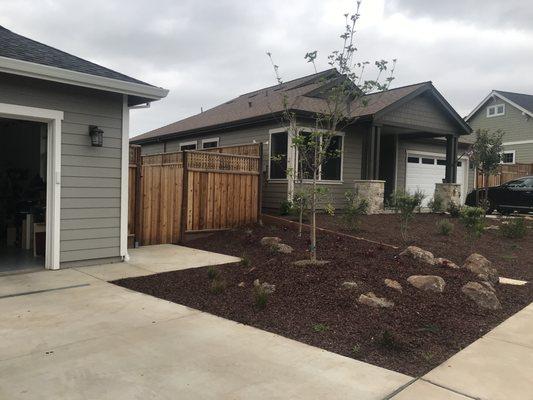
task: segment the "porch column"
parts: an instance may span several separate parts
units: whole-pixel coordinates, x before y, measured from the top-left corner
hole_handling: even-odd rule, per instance
[[[362,174],[361,178],[364,180],[374,180],[379,179],[380,146],[381,132],[381,127],[379,126],[371,125],[363,143],[363,157]]]
[[[447,135],[446,138],[446,160],[445,179],[445,183],[455,183],[457,178],[457,155],[458,141],[456,135]]]

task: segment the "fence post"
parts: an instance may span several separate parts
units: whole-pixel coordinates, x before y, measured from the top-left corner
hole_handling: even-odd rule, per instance
[[[187,227],[188,209],[188,152],[183,150],[182,161],[183,168],[182,189],[181,216],[180,240],[179,238],[180,243],[184,242],[185,232]]]
[[[135,160],[135,207],[134,225],[135,235],[135,240],[134,247],[138,247],[141,243],[142,233],[142,223],[141,225],[142,217],[142,209],[141,205],[142,199],[142,158],[141,149],[140,147],[136,149]]]
[[[262,197],[263,175],[263,144],[261,141],[259,144],[259,164],[258,173],[259,171],[258,180],[258,205],[257,203],[258,211],[258,221],[261,225],[262,223]]]

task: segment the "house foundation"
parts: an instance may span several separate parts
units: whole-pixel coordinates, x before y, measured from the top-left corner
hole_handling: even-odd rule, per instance
[[[434,197],[440,197],[443,201],[443,208],[447,211],[451,202],[457,205],[461,205],[461,184],[455,183],[435,183],[435,190]]]
[[[385,180],[354,180],[354,189],[358,195],[359,199],[367,201],[368,205],[368,214],[374,214],[381,213],[384,209],[384,202]]]

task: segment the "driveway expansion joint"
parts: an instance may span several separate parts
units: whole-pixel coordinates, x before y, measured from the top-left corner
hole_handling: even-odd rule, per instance
[[[441,388],[459,395],[475,400],[482,400],[481,398],[472,396],[448,387],[442,385],[434,382],[428,379],[422,377],[420,380]]]
[[[16,297],[43,293],[69,289],[90,286],[90,284],[86,283],[84,284],[80,284],[61,287],[55,288],[45,289],[32,291],[16,293],[13,294],[0,296],[0,300],[2,299]]]

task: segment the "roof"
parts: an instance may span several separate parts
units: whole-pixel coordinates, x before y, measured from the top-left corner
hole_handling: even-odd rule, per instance
[[[130,93],[134,95],[142,95],[140,87],[149,88],[145,90],[155,98],[164,97],[168,92],[147,83],[86,60],[49,46],[20,35],[0,26],[0,72],[5,72],[30,76],[30,70],[35,71],[37,66],[41,67],[38,71],[42,76],[35,76],[44,80],[54,72],[63,71],[64,76],[69,76],[66,71],[78,74],[68,83],[75,84],[76,77],[81,84],[88,75],[101,78],[108,83],[117,81],[134,86],[130,86],[138,89],[139,93]],[[127,93],[125,88],[124,91],[117,91]],[[123,84],[122,87],[128,87]]]
[[[499,98],[505,101],[531,117],[533,117],[533,95],[524,94],[499,90],[493,90],[488,96],[484,98],[482,102],[477,105],[473,110],[465,119],[467,121],[471,119],[483,106],[486,102],[492,98]]]
[[[152,141],[167,137],[181,136],[196,132],[255,121],[262,118],[273,118],[273,115],[281,113],[285,109],[283,99],[286,98],[290,109],[296,112],[315,113],[325,112],[326,102],[320,95],[320,89],[333,80],[342,76],[336,69],[329,69],[324,71],[241,95],[231,100],[200,113],[176,122],[134,137],[130,141],[134,143],[140,143]],[[431,82],[423,82],[417,84],[400,87],[365,96],[364,102],[360,101],[352,103],[350,118],[358,118],[373,115],[388,108],[402,98],[430,89],[435,90]],[[464,124],[464,122],[460,116],[456,115],[457,120]]]

